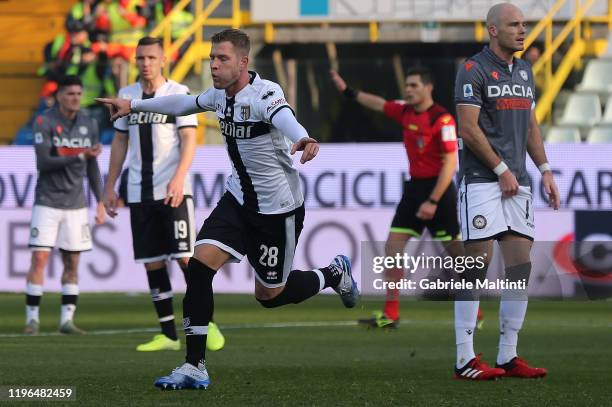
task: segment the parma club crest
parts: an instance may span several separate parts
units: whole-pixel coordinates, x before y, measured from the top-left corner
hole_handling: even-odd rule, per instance
[[[240,109],[240,118],[244,121],[248,120],[250,117],[250,106],[241,106]]]

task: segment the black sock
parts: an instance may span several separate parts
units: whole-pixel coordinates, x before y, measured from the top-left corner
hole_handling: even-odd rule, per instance
[[[40,306],[40,303],[42,296],[38,295],[32,295],[26,294],[26,305],[29,306]]]
[[[488,264],[486,262],[482,268],[475,265],[467,268],[460,274],[460,278],[466,282],[471,283],[472,289],[463,289],[457,290],[454,294],[455,301],[479,301],[482,290],[477,289],[478,285],[483,283],[486,278],[488,268]]]
[[[39,317],[39,309],[41,301],[42,295],[42,285],[33,284],[28,282],[26,288],[26,322],[29,323],[32,319],[38,321]]]
[[[61,300],[61,305],[74,305],[76,306],[78,298],[78,295],[62,295]]]
[[[268,300],[258,300],[263,307],[272,308],[288,304],[297,304],[317,294],[321,289],[321,283],[319,275],[314,271],[306,271],[294,270],[290,272],[283,290],[280,294],[273,298]]]
[[[205,348],[207,335],[208,325],[212,318],[214,310],[214,303],[212,282],[215,274],[214,270],[194,258],[191,257],[188,268],[185,274],[187,286],[186,293],[183,302],[183,323],[186,336],[187,353],[186,354],[186,362],[191,364],[197,367],[198,363],[205,358]]]
[[[156,310],[160,323],[162,333],[169,338],[173,340],[178,340],[173,312],[172,293],[171,285],[168,272],[166,267],[154,270],[147,270],[147,274],[152,300]]]
[[[183,263],[179,261],[180,262],[177,262],[185,279],[186,282],[186,274],[188,267],[188,265]]]
[[[342,274],[341,270],[334,267],[324,267],[319,269],[323,275],[325,279],[325,283],[324,288],[332,287],[336,287],[340,282]]]

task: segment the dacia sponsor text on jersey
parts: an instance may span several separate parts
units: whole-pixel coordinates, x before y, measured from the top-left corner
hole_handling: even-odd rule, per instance
[[[52,139],[53,146],[59,148],[88,148],[92,147],[92,141],[88,138],[66,138],[57,136],[53,136]]]
[[[487,97],[491,98],[493,97],[516,96],[530,98],[534,99],[534,94],[532,89],[528,86],[518,85],[520,84],[513,84],[512,86],[505,84],[501,86],[495,85],[491,85],[487,86]]]

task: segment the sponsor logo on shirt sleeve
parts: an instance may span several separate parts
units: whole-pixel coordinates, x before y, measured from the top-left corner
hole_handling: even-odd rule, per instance
[[[451,125],[446,125],[441,128],[441,133],[443,142],[455,141],[457,138],[456,133],[455,126]]]
[[[283,98],[279,98],[268,105],[266,112],[268,113],[275,108],[279,106],[287,103],[285,99]]]
[[[270,90],[266,92],[261,98],[263,100],[265,100],[274,95],[275,91],[274,90]]]
[[[464,84],[463,87],[463,93],[464,97],[473,97],[473,89],[471,84]]]
[[[442,125],[443,124],[445,125],[450,123],[452,118],[451,117],[450,115],[446,115],[441,118]]]

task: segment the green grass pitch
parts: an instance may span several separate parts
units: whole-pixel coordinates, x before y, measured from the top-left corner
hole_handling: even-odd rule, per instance
[[[136,345],[149,339],[155,333],[156,317],[148,295],[84,294],[80,299],[75,322],[90,333],[82,338],[51,335],[36,337],[20,337],[24,322],[23,295],[0,294],[0,386],[75,386],[78,402],[54,403],[50,405],[211,405],[315,405],[518,406],[597,406],[610,404],[609,384],[612,371],[612,302],[531,302],[519,345],[519,353],[532,363],[549,369],[549,376],[541,380],[506,379],[494,382],[468,382],[453,380],[454,346],[452,302],[403,301],[401,329],[388,333],[355,327],[352,322],[382,305],[379,298],[366,298],[353,310],[344,309],[336,295],[319,296],[302,304],[271,310],[262,309],[251,295],[217,295],[215,318],[227,338],[226,346],[221,352],[207,352],[207,362],[212,384],[206,391],[160,391],[152,386],[154,378],[168,373],[183,361],[184,352],[140,353],[135,351]],[[486,318],[483,330],[476,334],[476,348],[488,363],[494,363],[498,337],[497,302],[486,302],[481,305]],[[57,329],[60,295],[44,294],[41,311],[41,332],[50,334]],[[181,295],[174,298],[176,314],[180,317]],[[17,404],[43,405],[38,402]]]

